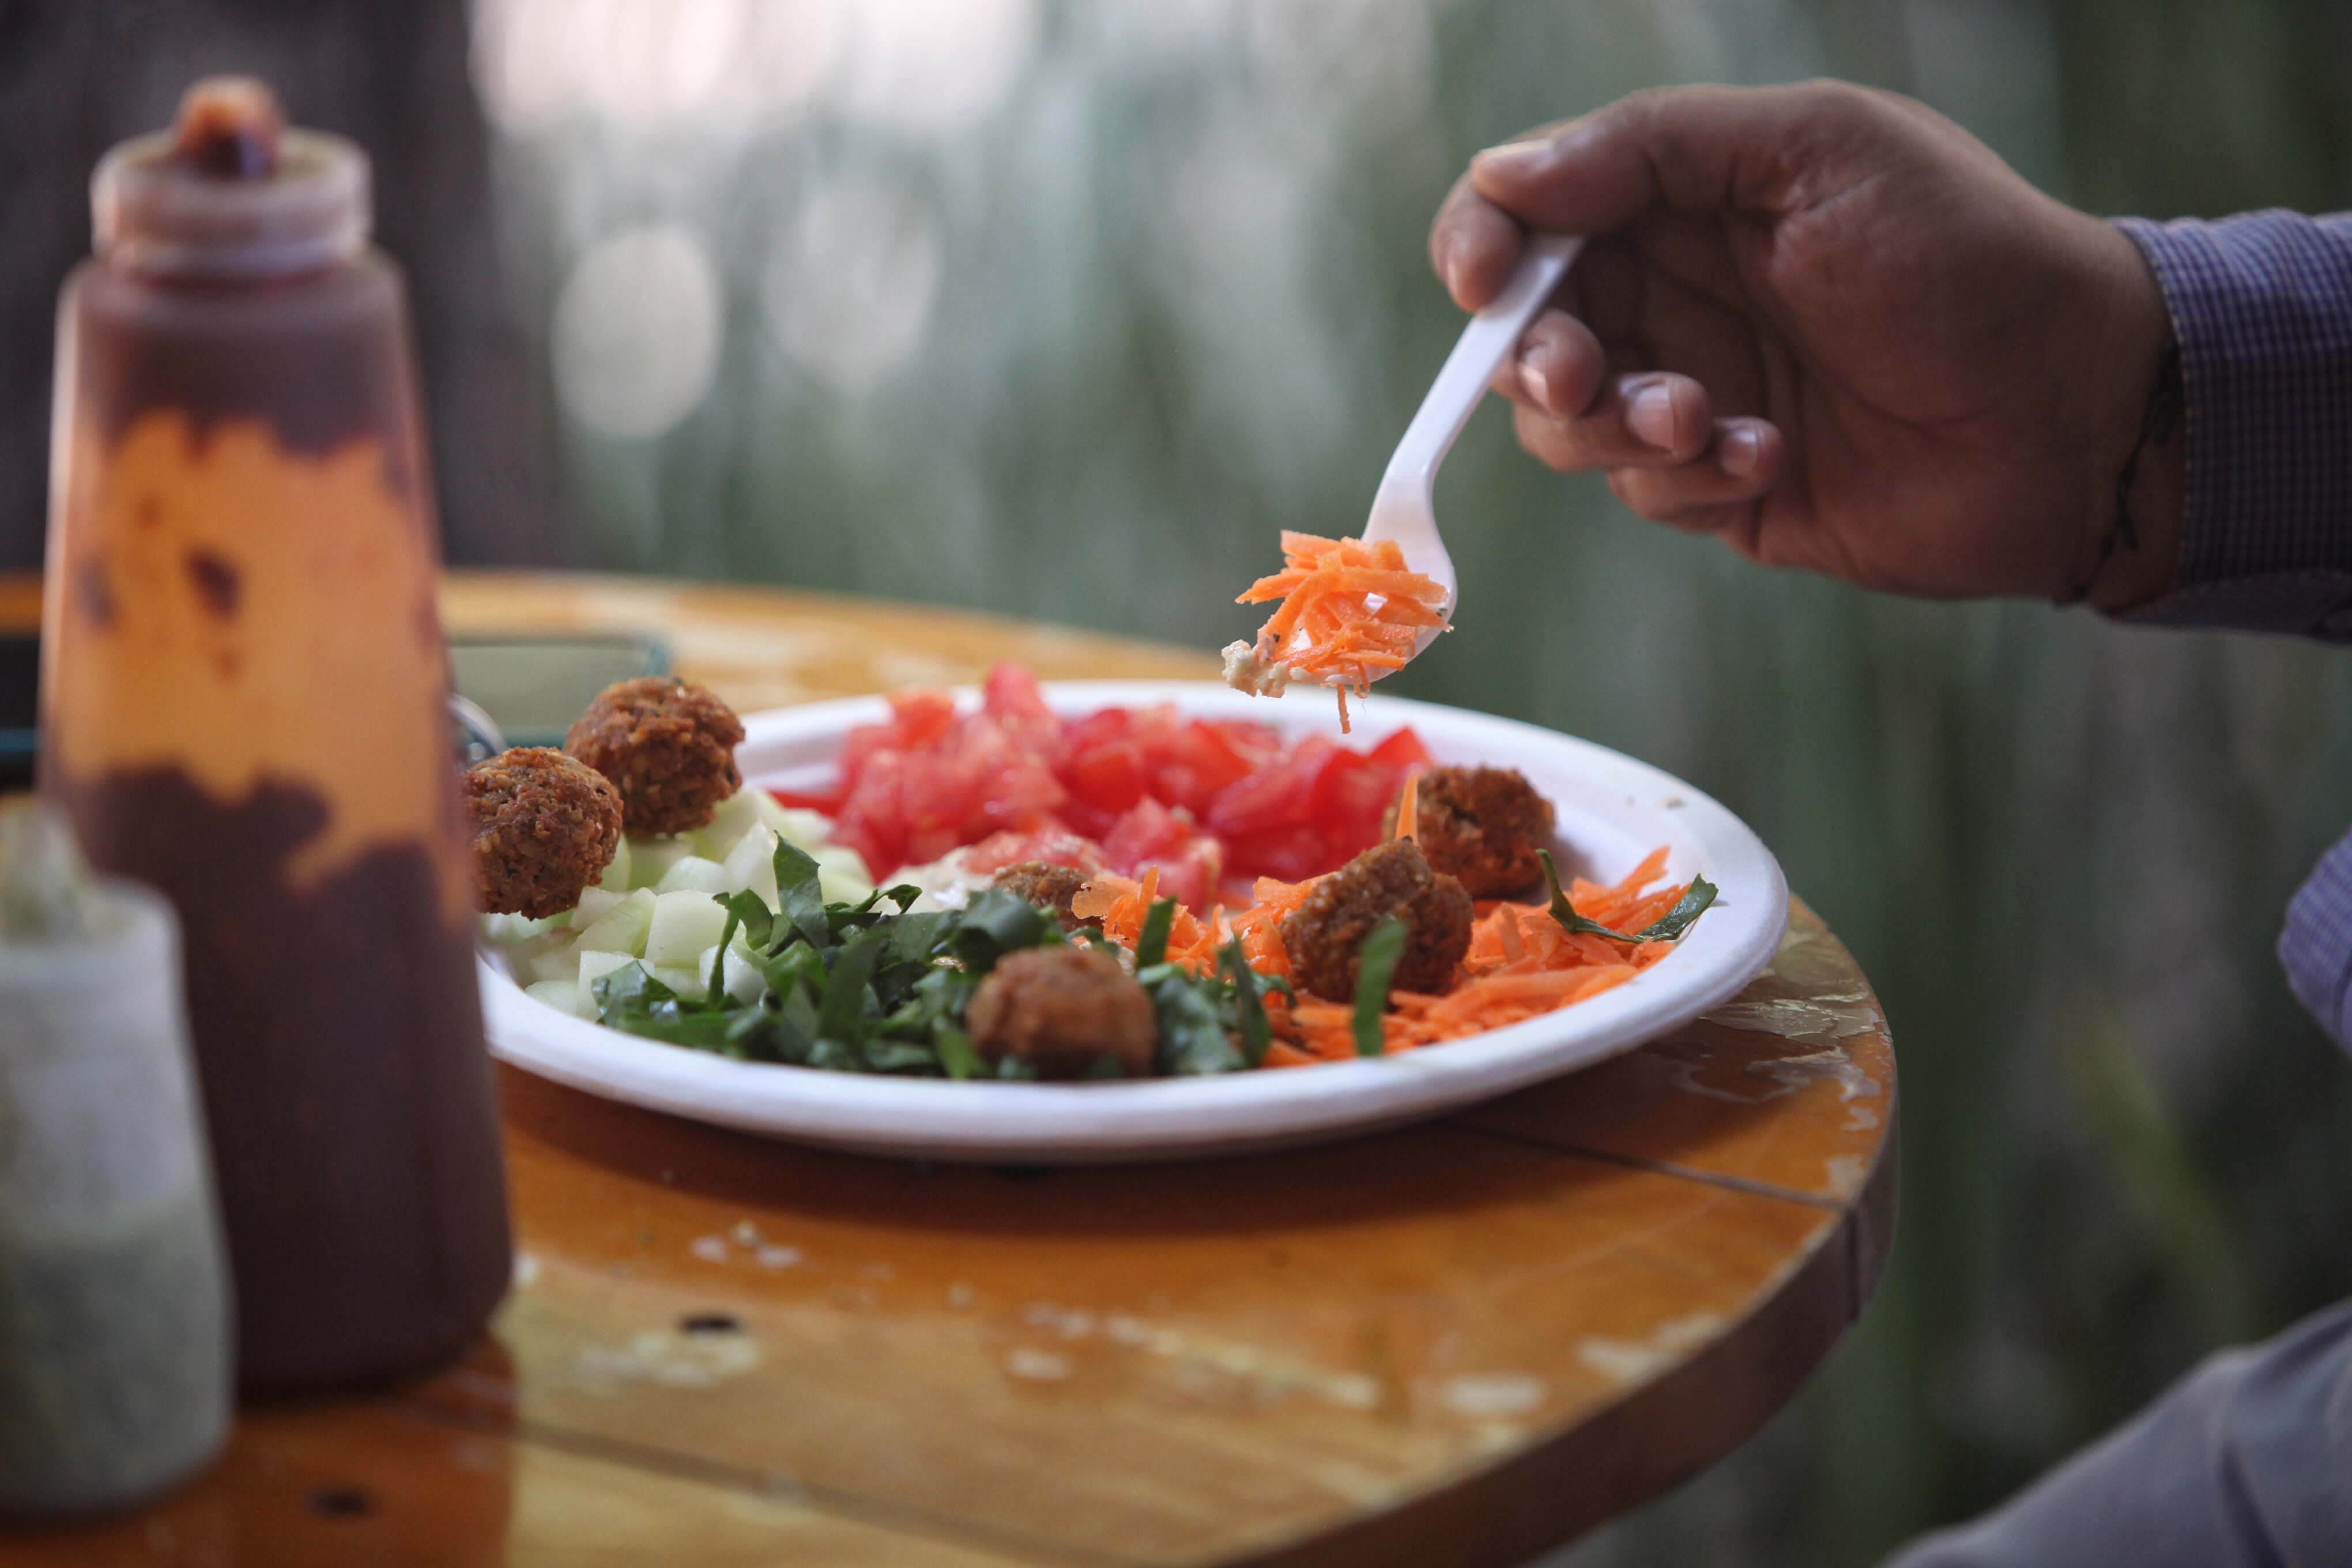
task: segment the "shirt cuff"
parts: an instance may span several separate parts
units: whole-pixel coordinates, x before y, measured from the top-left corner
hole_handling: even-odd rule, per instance
[[[2352,215],[2317,218],[2263,211],[2218,222],[2117,219],[2116,226],[2138,246],[2160,284],[2180,353],[2187,447],[2183,529],[2176,592],[2121,617],[2133,623],[2273,631],[2352,643]]]

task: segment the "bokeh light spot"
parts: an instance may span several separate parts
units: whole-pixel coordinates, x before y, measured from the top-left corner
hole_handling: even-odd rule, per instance
[[[795,365],[842,392],[860,395],[875,390],[912,356],[929,321],[941,271],[941,238],[937,223],[920,195],[891,181],[845,177],[819,186],[810,194],[771,257],[761,284],[761,315],[777,345]]]
[[[562,289],[554,311],[551,350],[555,382],[565,408],[592,429],[618,438],[644,438],[661,435],[685,418],[708,393],[716,369],[721,325],[720,288],[701,242],[681,226],[664,225],[636,228],[605,239],[583,258]]]

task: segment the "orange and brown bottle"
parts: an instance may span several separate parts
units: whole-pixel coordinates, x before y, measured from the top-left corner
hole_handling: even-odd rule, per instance
[[[92,862],[163,889],[184,924],[187,994],[234,1273],[242,1384],[257,1393],[345,1384],[425,1365],[451,1353],[480,1329],[510,1278],[509,1230],[493,1093],[478,1011],[434,581],[437,551],[403,289],[395,266],[369,242],[369,164],[347,140],[286,127],[266,86],[223,78],[190,89],[173,131],[117,146],[93,176],[96,252],[66,283],[60,310],[43,637],[41,787],[67,808]]]

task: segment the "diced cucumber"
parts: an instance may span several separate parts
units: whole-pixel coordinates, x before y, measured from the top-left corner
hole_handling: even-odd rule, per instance
[[[567,940],[545,951],[530,962],[530,973],[535,980],[542,982],[558,982],[575,986],[581,957],[576,942]]]
[[[571,1016],[581,1016],[576,1005],[577,986],[575,982],[543,980],[525,987],[525,995]]]
[[[691,963],[696,954],[717,943],[724,929],[728,913],[708,892],[683,890],[657,894],[643,954],[649,966]]]
[[[571,944],[572,938],[569,931],[543,931],[504,942],[502,950],[519,984],[527,984],[535,977],[535,965],[545,954]]]
[[[508,947],[545,935],[555,926],[554,919],[533,919],[512,913],[492,913],[480,916],[480,929],[485,939],[496,944]]]
[[[627,966],[636,961],[627,952],[583,952],[579,954],[575,1006],[580,1016],[593,1019],[600,1016],[593,991],[593,983],[598,979]]]
[[[632,864],[632,853],[629,838],[625,833],[617,840],[614,856],[603,872],[598,884],[600,889],[617,893],[628,890]]]
[[[822,814],[812,810],[783,806],[763,790],[758,793],[758,818],[785,840],[811,851],[834,841],[832,822]]]
[[[576,945],[582,952],[621,952],[635,956],[642,954],[656,909],[657,896],[648,889],[634,890],[580,933]]]
[[[764,975],[748,958],[740,935],[727,952],[723,984],[728,994],[739,1002],[750,1003],[757,1000],[767,989]],[[696,969],[707,983],[718,948],[715,943],[697,958]]]
[[[678,860],[669,868],[654,889],[657,895],[686,891],[711,894],[732,890],[728,884],[727,873],[719,862],[690,855]]]
[[[773,829],[761,823],[755,823],[741,836],[723,864],[724,891],[751,890],[772,910],[778,906],[779,898],[773,859],[778,838]]]
[[[583,931],[624,900],[625,894],[599,887],[584,889],[573,911],[572,924],[577,929]]]
[[[684,837],[635,837],[630,843],[629,887],[633,889],[654,887],[675,863],[692,853],[692,845]]]
[[[868,876],[862,857],[846,846],[828,845],[808,851],[820,868],[820,886],[824,898],[829,902],[857,902],[873,891],[874,884]]]
[[[690,964],[659,964],[648,963],[646,972],[652,978],[659,981],[683,1000],[699,1001],[705,998],[707,972],[698,974]]]
[[[746,787],[719,805],[710,822],[687,835],[696,855],[716,861],[724,859],[746,830],[759,820],[758,801],[767,798],[762,793]]]

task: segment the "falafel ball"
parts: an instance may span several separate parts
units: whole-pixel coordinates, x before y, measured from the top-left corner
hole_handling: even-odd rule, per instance
[[[569,910],[611,862],[622,834],[624,806],[618,790],[604,774],[552,747],[513,748],[475,764],[461,775],[461,794],[467,815],[478,908],[486,912],[520,913],[536,920]]]
[[[1049,946],[1010,952],[981,981],[966,1010],[966,1027],[980,1056],[993,1064],[1011,1058],[1024,1062],[1042,1079],[1071,1079],[1089,1076],[1106,1057],[1116,1062],[1126,1078],[1150,1076],[1158,1031],[1150,997],[1109,953],[1086,947]]]
[[[611,781],[620,792],[625,830],[635,834],[673,835],[708,825],[719,805],[742,787],[733,752],[745,734],[736,713],[705,689],[675,678],[641,677],[607,686],[567,731],[563,749]]]
[[[1430,769],[1420,775],[1416,810],[1417,840],[1433,868],[1456,877],[1474,898],[1504,897],[1525,891],[1538,882],[1542,872],[1535,852],[1549,844],[1555,824],[1554,805],[1516,769],[1484,766],[1446,766]],[[1402,798],[1390,805],[1384,820],[1383,836],[1394,835]]]
[[[1363,942],[1381,922],[1392,916],[1403,919],[1411,933],[1391,981],[1393,989],[1433,994],[1451,989],[1470,941],[1474,912],[1470,896],[1456,877],[1433,870],[1419,847],[1409,839],[1391,839],[1364,852],[1338,870],[1319,879],[1298,907],[1283,919],[1279,931],[1298,982],[1318,997],[1342,1003],[1353,1002]]]
[[[1084,928],[1101,929],[1101,920],[1083,920],[1072,913],[1073,900],[1090,879],[1086,873],[1074,868],[1040,860],[1027,860],[1008,865],[997,872],[992,884],[996,889],[1008,891],[1032,906],[1054,914],[1065,933]]]

